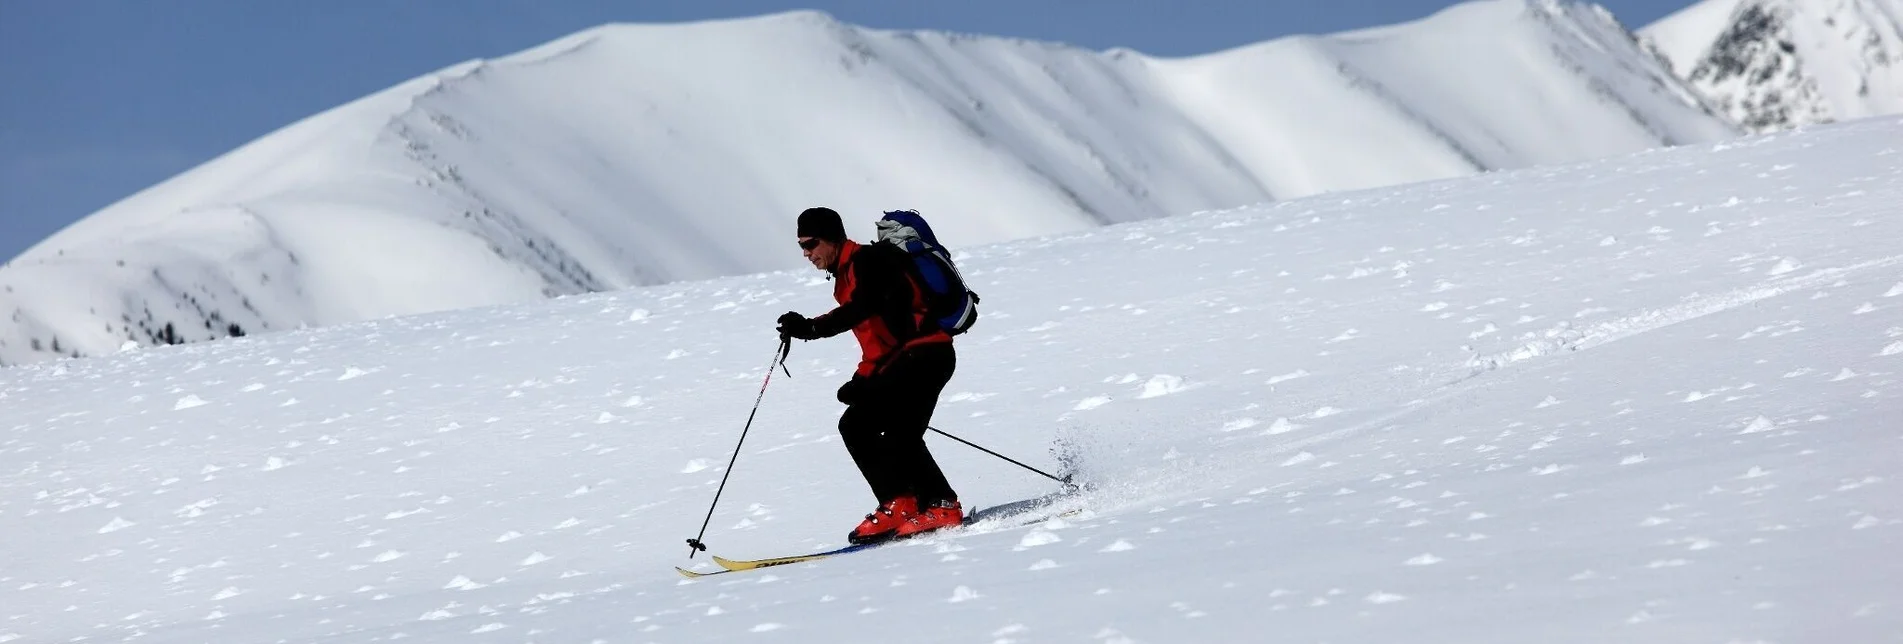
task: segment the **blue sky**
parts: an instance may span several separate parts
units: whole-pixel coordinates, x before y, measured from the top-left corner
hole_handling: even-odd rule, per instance
[[[821,9],[846,22],[880,28],[945,30],[1066,42],[1093,49],[1126,47],[1159,57],[1200,54],[1291,34],[1322,33],[1414,20],[1452,3],[1441,0],[1110,0],[862,0],[795,2],[764,0],[342,0],[314,2],[235,0],[0,0],[0,260],[10,258],[74,220],[289,123],[416,76],[468,59],[501,56],[605,22],[672,22],[754,15],[793,9]],[[1599,2],[1634,29],[1691,3],[1687,0],[1607,0]]]

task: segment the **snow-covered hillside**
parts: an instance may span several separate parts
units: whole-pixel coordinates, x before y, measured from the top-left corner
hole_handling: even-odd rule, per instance
[[[685,582],[670,567],[708,563],[685,558],[775,349],[771,320],[786,309],[819,312],[830,300],[826,281],[809,269],[391,319],[7,369],[0,386],[0,640],[23,642],[764,642],[869,641],[966,642],[1564,642],[1893,641],[1903,630],[1903,495],[1897,491],[1903,405],[1903,120],[1886,118],[1555,167],[1332,195],[961,249],[963,268],[986,299],[934,425],[1042,468],[1056,468],[1051,446],[1068,443],[1080,477],[1094,485],[1077,516],[972,531],[806,564]],[[834,435],[833,391],[857,358],[851,339],[796,344],[787,376],[773,379],[706,538],[716,555],[777,555],[836,544],[872,502]],[[1049,492],[1048,481],[934,435],[934,446],[967,505],[993,506]]]
[[[0,364],[109,353],[125,345],[179,342],[795,267],[790,220],[800,209],[824,203],[868,223],[886,208],[918,208],[934,218],[949,241],[967,245],[1342,190],[1564,162],[1730,136],[1732,129],[1694,105],[1689,93],[1605,13],[1592,5],[1548,0],[1492,0],[1457,6],[1412,24],[1322,37],[1289,38],[1189,59],[1158,59],[1127,51],[1094,52],[1048,43],[940,33],[872,31],[808,12],[699,24],[603,26],[512,56],[457,65],[295,124],[79,221],[0,270]]]
[[[1903,112],[1903,0],[1704,0],[1640,30],[1643,39],[1719,112],[1748,132],[1768,132],[1806,124],[1831,122]]]

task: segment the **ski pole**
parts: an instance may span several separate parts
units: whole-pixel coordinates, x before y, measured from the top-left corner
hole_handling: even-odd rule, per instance
[[[736,462],[744,441],[770,382],[775,364],[785,371],[784,360],[790,352],[790,337],[782,335],[780,343],[774,354],[774,360],[770,362],[754,406],[748,417],[739,441],[736,446],[709,510],[697,537],[686,540],[690,548],[690,559],[699,551],[708,550],[701,540],[704,536],[715,508]],[[786,373],[790,378],[790,370]]]
[[[930,430],[996,457],[1061,483],[1067,487],[1075,487],[1068,476],[1060,478],[1010,458],[934,427],[928,426]]]

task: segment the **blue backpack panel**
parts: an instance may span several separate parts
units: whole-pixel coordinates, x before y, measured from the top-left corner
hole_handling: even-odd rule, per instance
[[[979,296],[970,291],[947,250],[942,247],[925,219],[916,210],[886,211],[883,218],[876,223],[878,242],[893,244],[905,251],[912,260],[917,280],[926,290],[930,313],[944,331],[953,336],[963,333],[976,322]]]

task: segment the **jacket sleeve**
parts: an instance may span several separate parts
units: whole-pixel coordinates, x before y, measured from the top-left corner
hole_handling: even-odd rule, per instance
[[[811,319],[815,333],[822,337],[830,337],[844,332],[876,315],[902,296],[900,290],[905,286],[902,275],[885,254],[876,251],[869,245],[859,251],[850,267],[854,281],[854,289],[848,294],[847,301],[827,313]]]

